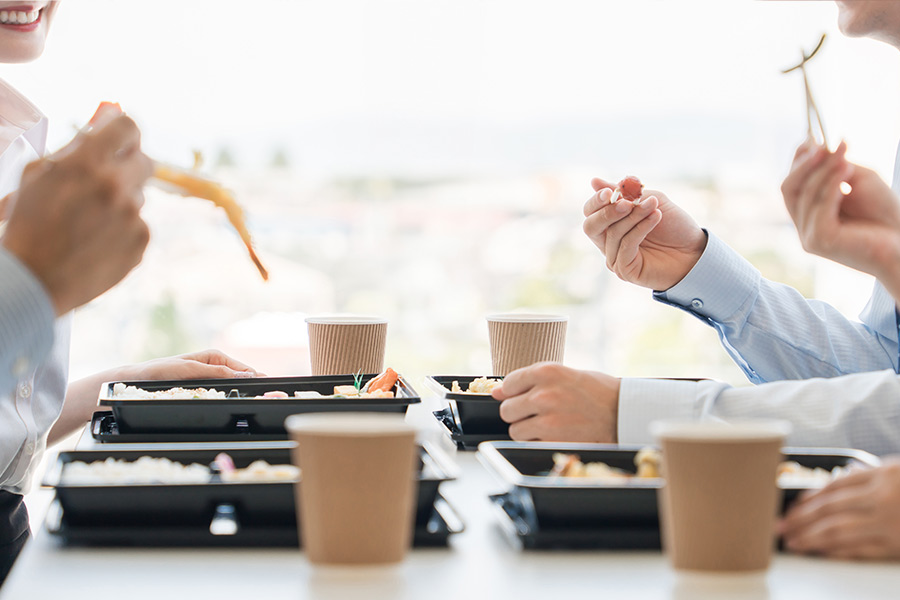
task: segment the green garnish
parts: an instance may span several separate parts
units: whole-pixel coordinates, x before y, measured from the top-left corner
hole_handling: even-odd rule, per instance
[[[359,393],[360,389],[361,391],[363,374],[359,369],[355,375],[354,373],[354,386]]]

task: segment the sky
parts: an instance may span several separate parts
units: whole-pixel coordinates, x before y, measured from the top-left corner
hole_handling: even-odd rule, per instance
[[[900,123],[896,109],[900,88],[897,50],[872,40],[844,38],[836,29],[836,8],[831,2],[616,1],[572,0],[272,0],[260,5],[228,0],[63,0],[45,55],[32,65],[0,65],[0,75],[24,91],[51,117],[51,145],[61,145],[102,100],[119,101],[142,127],[146,150],[165,160],[188,163],[192,150],[229,146],[241,160],[263,162],[273,146],[284,146],[311,168],[327,172],[365,171],[368,165],[400,172],[421,162],[438,171],[441,164],[466,165],[457,155],[485,145],[464,140],[500,139],[491,153],[515,155],[518,133],[572,126],[571,136],[552,140],[558,146],[581,137],[599,146],[625,143],[630,131],[616,131],[617,139],[590,139],[604,130],[591,125],[624,122],[651,145],[654,132],[679,123],[740,121],[785,129],[792,146],[806,130],[800,76],[779,74],[825,33],[829,36],[809,75],[831,138],[847,137],[851,157],[884,172],[891,169]],[[491,159],[476,151],[471,163]],[[789,158],[791,148],[778,150]]]

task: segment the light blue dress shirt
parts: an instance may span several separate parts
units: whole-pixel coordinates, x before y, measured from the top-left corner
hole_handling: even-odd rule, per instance
[[[898,326],[894,300],[878,282],[858,322],[847,318],[827,303],[807,299],[791,287],[764,279],[755,268],[711,233],[702,258],[682,281],[665,292],[654,292],[654,298],[689,312],[715,328],[725,349],[755,385],[734,387],[716,381],[675,381],[623,378],[620,389],[618,434],[620,443],[653,443],[648,431],[649,422],[661,418],[722,419],[773,417],[788,419],[794,424],[788,443],[792,445],[860,448],[877,454],[900,453],[900,379],[898,375]],[[893,189],[900,190],[900,168],[895,167]]]

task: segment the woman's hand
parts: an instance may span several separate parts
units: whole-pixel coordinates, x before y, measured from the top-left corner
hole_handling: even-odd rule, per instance
[[[110,380],[124,379],[141,380],[182,379],[227,378],[252,377],[262,376],[251,367],[217,350],[210,350],[157,359],[122,368],[129,377],[114,377]]]
[[[900,458],[886,459],[881,467],[854,472],[835,480],[822,489],[803,497],[794,504],[779,525],[779,529],[789,550],[800,553],[821,555],[834,558],[869,559],[900,559],[900,470]]]
[[[111,381],[134,381],[197,379],[215,379],[265,376],[246,365],[217,350],[207,350],[200,352],[184,354],[179,356],[157,359],[112,369],[70,383],[60,418],[50,432],[49,442],[53,443],[81,429],[98,409],[99,394],[103,383]]]

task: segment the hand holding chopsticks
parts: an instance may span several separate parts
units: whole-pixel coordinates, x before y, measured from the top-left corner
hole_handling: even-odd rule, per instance
[[[149,181],[166,190],[187,197],[195,197],[208,200],[224,210],[229,221],[239,235],[247,249],[251,259],[264,280],[268,280],[268,273],[255,252],[249,231],[245,223],[243,210],[230,192],[216,182],[199,176],[191,171],[153,161],[153,173]],[[87,131],[124,113],[119,103],[102,102],[88,123],[81,131]],[[199,154],[195,153],[195,167],[200,161]]]

